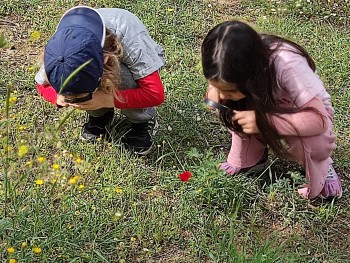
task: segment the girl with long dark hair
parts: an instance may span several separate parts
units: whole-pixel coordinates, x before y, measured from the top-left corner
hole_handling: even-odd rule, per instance
[[[341,182],[332,165],[331,153],[335,147],[336,135],[332,132],[334,111],[331,104],[330,96],[325,89],[321,80],[315,72],[315,64],[304,48],[292,41],[273,35],[259,34],[247,24],[239,21],[227,21],[216,26],[208,33],[203,42],[201,50],[203,73],[208,82],[207,98],[215,102],[220,103],[232,109],[231,111],[220,111],[220,116],[223,123],[232,134],[232,145],[226,162],[219,167],[230,174],[258,172],[264,169],[268,166],[268,145],[277,156],[283,158],[287,157],[300,163],[304,168],[308,184],[298,190],[302,196],[309,199],[319,196],[327,198],[342,196]]]

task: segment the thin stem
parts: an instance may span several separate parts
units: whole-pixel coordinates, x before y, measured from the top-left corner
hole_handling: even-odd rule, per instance
[[[59,94],[61,94],[65,87],[74,76],[85,67],[94,59],[91,59],[87,61],[81,65],[70,74],[65,80],[61,86],[59,92]]]
[[[65,115],[63,119],[59,122],[59,124],[56,129],[56,132],[59,131],[59,130],[65,122],[72,114],[76,109],[74,109],[76,108],[72,109],[69,113]]]
[[[11,91],[10,93],[10,89],[8,86],[7,91],[5,103],[5,113],[6,119],[5,117],[6,133],[6,139],[5,152],[4,179],[3,183],[4,187],[4,216],[6,219],[7,215],[7,203],[8,193],[10,189],[10,185],[8,179],[9,159],[9,144],[10,132],[9,123],[10,119],[9,114],[9,103],[10,97]]]

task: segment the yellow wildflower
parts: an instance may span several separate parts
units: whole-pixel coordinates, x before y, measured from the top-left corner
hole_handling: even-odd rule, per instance
[[[27,242],[23,241],[25,242],[22,242],[21,247],[23,249],[27,248]]]
[[[13,258],[11,258],[10,260],[9,258],[9,263],[17,263],[17,260]]]
[[[57,164],[54,164],[52,165],[53,169],[57,170],[61,167]]]
[[[174,9],[172,8],[168,8],[167,10],[169,13],[174,12]]]
[[[38,157],[37,160],[40,164],[41,163],[45,161],[47,159],[44,157]]]
[[[74,177],[69,179],[69,184],[73,185],[78,181],[79,177],[80,176],[74,176]]]
[[[18,155],[19,157],[23,157],[28,151],[28,146],[26,145],[21,145],[18,150]]]
[[[35,182],[35,184],[39,185],[43,185],[44,183],[45,182],[41,179],[37,179]]]
[[[41,253],[41,251],[42,251],[40,247],[34,247],[33,250],[33,252],[37,254]]]
[[[73,178],[72,178],[70,179],[69,180],[69,184],[74,185],[76,182],[77,181]]]
[[[85,188],[86,187],[82,184],[81,184],[77,187],[81,190]]]
[[[7,249],[8,253],[14,253],[15,252],[15,248],[13,247],[8,247]]]
[[[133,242],[137,241],[136,240],[136,238],[135,237],[131,237],[130,241]]]
[[[123,192],[122,188],[118,187],[116,187],[115,191],[117,191],[115,192],[119,194]]]
[[[28,68],[29,72],[33,72],[35,68],[32,66],[31,66]]]
[[[78,164],[82,162],[82,159],[78,158],[76,159],[76,163],[78,163]]]
[[[40,32],[36,31],[34,31],[31,35],[30,39],[31,41],[35,41],[39,39],[40,37]]]
[[[22,131],[26,129],[26,127],[24,126],[19,126],[19,130]]]
[[[14,103],[17,99],[17,97],[10,97],[9,99],[9,103]]]

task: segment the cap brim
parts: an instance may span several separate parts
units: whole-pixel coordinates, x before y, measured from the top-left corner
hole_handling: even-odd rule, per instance
[[[90,31],[95,35],[97,39],[101,41],[101,47],[104,46],[106,30],[105,29],[105,24],[103,19],[99,13],[94,9],[90,7],[84,6],[78,6],[70,9],[63,15],[57,27],[56,31],[65,28],[75,26],[79,27],[83,27]]]

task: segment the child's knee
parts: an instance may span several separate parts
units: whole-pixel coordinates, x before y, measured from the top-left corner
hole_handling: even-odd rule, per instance
[[[292,139],[288,140],[289,147],[288,151],[295,159],[303,162],[306,153],[314,160],[324,160],[331,156],[332,152],[335,147],[335,135],[327,136],[321,135],[323,136],[316,136],[300,138],[295,137]]]
[[[330,140],[329,138],[325,138],[320,136],[316,136],[322,138],[310,138],[304,139],[304,144],[312,159],[317,160],[323,160],[329,158],[332,153],[335,147],[335,140]]]

